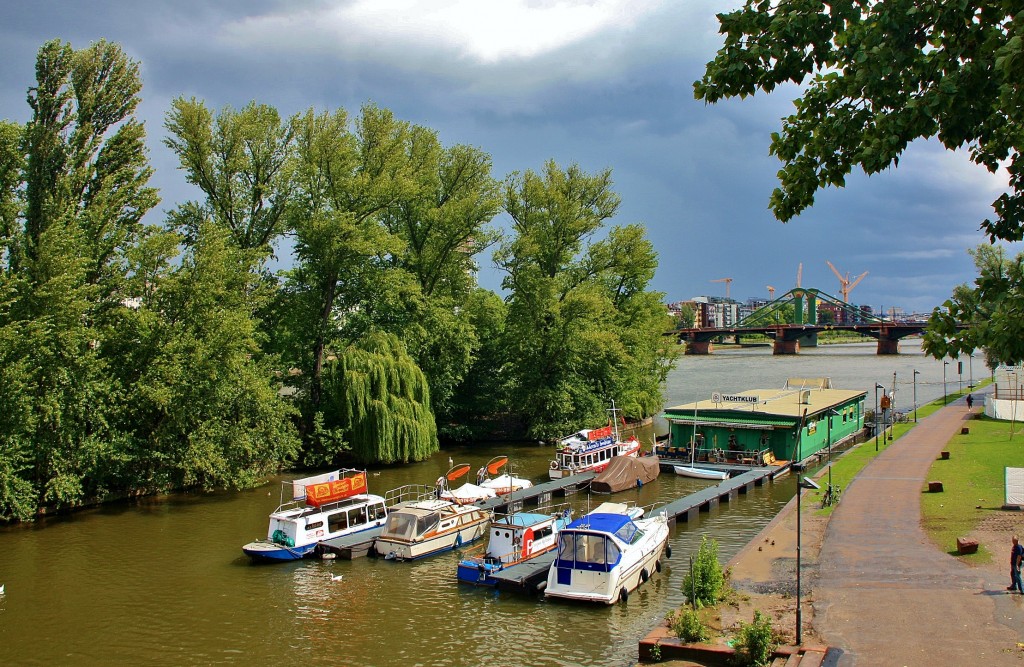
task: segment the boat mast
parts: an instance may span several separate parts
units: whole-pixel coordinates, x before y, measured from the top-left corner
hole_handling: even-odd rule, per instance
[[[615,405],[614,399],[611,399],[611,404],[612,406],[610,410],[613,424],[613,429],[615,440],[616,446],[621,440],[618,426],[617,413],[618,411]]]

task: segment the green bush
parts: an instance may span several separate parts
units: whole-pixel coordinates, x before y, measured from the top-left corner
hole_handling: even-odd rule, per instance
[[[696,609],[706,605],[713,605],[720,600],[724,586],[724,576],[722,568],[718,560],[718,546],[717,541],[708,539],[704,536],[693,564],[691,572],[684,577],[682,589],[688,600]]]
[[[689,643],[706,642],[710,638],[709,633],[706,627],[701,621],[697,613],[694,610],[688,609],[674,617],[671,627],[672,631],[682,640]]]
[[[755,611],[752,623],[748,624],[741,624],[735,644],[737,664],[746,667],[758,667],[767,665],[770,661],[778,642],[776,635],[772,627],[769,617],[762,615],[759,611]]]

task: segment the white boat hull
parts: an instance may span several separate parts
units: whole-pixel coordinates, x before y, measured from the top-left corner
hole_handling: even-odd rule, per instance
[[[374,545],[374,549],[379,555],[389,559],[404,560],[414,560],[457,548],[470,543],[484,536],[490,520],[483,520],[471,525],[467,525],[451,531],[416,541],[393,540],[378,537]]]
[[[556,558],[549,570],[544,596],[566,599],[609,604],[624,600],[660,568],[660,562],[666,549],[669,532],[665,516],[658,516],[651,519],[637,521],[637,525],[643,528],[644,533],[641,539],[624,550],[618,563],[608,571],[596,571],[584,568],[580,569],[560,566],[560,561]]]
[[[727,472],[690,466],[677,465],[673,467],[676,474],[682,476],[694,478],[714,480],[724,480],[728,478]]]

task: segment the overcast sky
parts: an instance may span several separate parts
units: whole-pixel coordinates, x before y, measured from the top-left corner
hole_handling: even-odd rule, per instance
[[[956,284],[972,281],[976,273],[966,250],[987,240],[977,229],[1007,182],[931,141],[912,144],[897,168],[870,178],[855,173],[845,189],[820,193],[814,207],[786,225],[775,220],[767,206],[780,163],[768,155],[769,134],[790,111],[794,88],[708,107],[693,98],[692,85],[721,44],[715,12],[726,10],[730,2],[635,0],[102,0],[90,2],[37,0],[0,5],[0,118],[23,122],[29,118],[25,92],[34,82],[34,56],[43,42],[57,37],[80,49],[101,38],[117,42],[141,65],[144,88],[140,114],[145,121],[162,211],[200,195],[186,183],[173,155],[162,145],[164,116],[175,96],[197,97],[213,108],[241,107],[252,100],[276,106],[284,117],[309,108],[356,111],[368,101],[392,110],[399,118],[437,130],[445,145],[472,144],[493,155],[494,176],[541,167],[550,158],[563,167],[575,162],[590,173],[610,167],[622,205],[613,224],[643,223],[658,253],[660,265],[652,286],[671,300],[725,293],[725,283],[710,281],[731,276],[732,298],[767,297],[769,284],[780,294],[794,286],[798,267],[802,264],[802,284],[839,296],[839,284],[825,260],[852,278],[870,272],[851,294],[851,301],[887,310],[892,306],[926,312],[946,299]],[[497,290],[501,280],[488,255],[482,258],[481,284]]]

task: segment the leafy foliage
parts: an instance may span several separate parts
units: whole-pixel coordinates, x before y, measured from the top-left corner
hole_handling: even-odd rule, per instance
[[[1020,129],[1024,120],[1024,18],[1015,2],[937,2],[841,0],[829,3],[747,0],[741,9],[717,15],[726,42],[694,86],[696,98],[713,103],[725,98],[770,92],[785,82],[804,86],[794,113],[783,120],[781,131],[773,134],[770,151],[784,163],[779,173],[780,187],[771,194],[770,205],[777,218],[786,222],[812,204],[816,191],[829,186],[843,187],[854,166],[872,175],[897,164],[901,154],[914,139],[935,137],[950,150],[968,147],[972,161],[993,172],[1003,163],[1010,174],[1009,190],[994,201],[995,218],[981,224],[992,239],[1021,240],[1024,236],[1024,162]]]
[[[661,302],[663,295],[644,291],[657,265],[654,251],[638,225],[613,228],[603,240],[592,239],[606,221],[616,213],[620,199],[612,192],[610,171],[590,176],[574,165],[563,171],[550,161],[541,175],[530,171],[509,177],[505,187],[505,209],[513,220],[515,237],[503,243],[495,254],[495,262],[507,273],[502,285],[511,292],[505,336],[508,359],[512,359],[509,398],[524,413],[531,436],[548,437],[577,428],[581,420],[603,422],[611,399],[629,415],[648,416],[660,408],[660,383],[671,364],[674,347],[663,343],[661,334],[671,328],[671,321]]]
[[[977,349],[985,349],[986,364],[1002,362],[1013,365],[1024,361],[1024,320],[1020,315],[1024,299],[1024,252],[1013,259],[1007,258],[1002,247],[983,244],[970,252],[979,273],[973,288],[965,284],[956,287],[951,298],[933,311],[924,340],[924,350],[935,358],[954,357],[971,353]]]
[[[695,608],[716,604],[722,597],[725,580],[723,570],[718,560],[718,545],[716,540],[708,540],[704,535],[691,571],[684,576],[682,590],[688,600]]]
[[[748,624],[741,623],[735,644],[737,664],[745,666],[756,667],[768,665],[779,642],[771,624],[770,618],[759,611],[755,610],[752,622]]]
[[[329,363],[325,369],[324,422],[327,427],[336,426],[345,434],[352,455],[362,463],[404,463],[423,460],[439,450],[435,422],[430,408],[429,389],[424,375],[395,336],[375,331],[346,349],[336,362]]]
[[[701,620],[697,612],[692,609],[686,609],[675,615],[672,620],[671,627],[672,631],[681,639],[685,642],[694,643],[705,642],[709,640],[710,636],[708,629]]]

